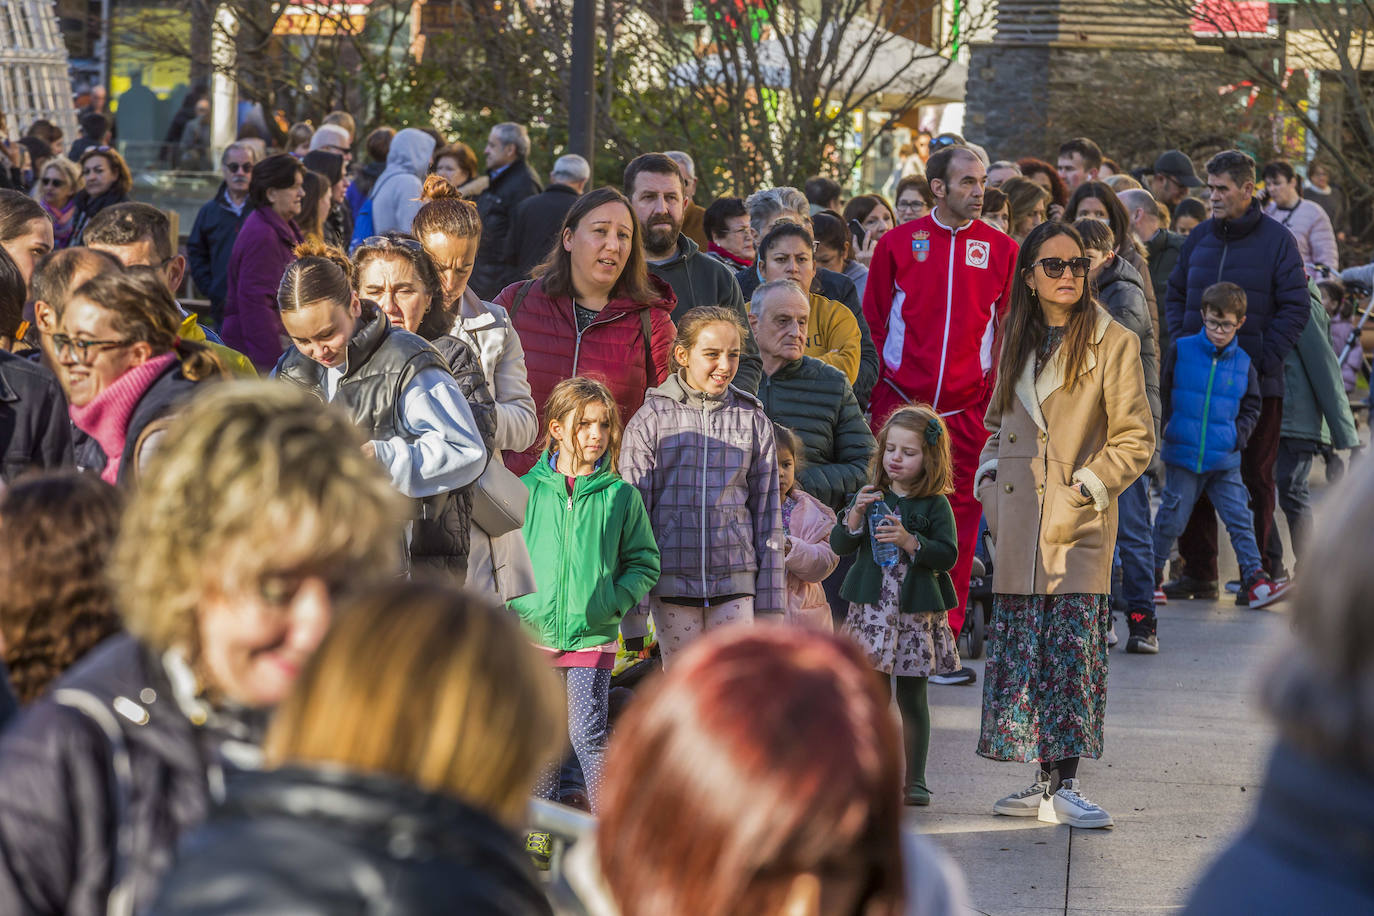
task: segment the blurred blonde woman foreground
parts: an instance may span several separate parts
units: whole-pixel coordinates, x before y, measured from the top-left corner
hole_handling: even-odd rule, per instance
[[[0,752],[0,914],[86,914],[146,912],[175,857],[180,836],[203,820],[229,769],[256,764],[266,710],[282,700],[324,636],[337,596],[368,577],[395,575],[406,507],[375,462],[362,455],[362,439],[346,416],[283,384],[235,382],[206,391],[172,424],[127,510],[109,563],[116,605],[128,632],[110,636],[72,666],[4,732]]]
[[[516,833],[538,771],[562,746],[563,708],[552,674],[520,632],[514,618],[475,595],[439,585],[396,583],[362,596],[344,612],[273,722],[265,743],[266,771],[239,774],[229,783],[228,800],[186,844],[155,914],[283,913],[490,914],[504,916],[551,913]]]

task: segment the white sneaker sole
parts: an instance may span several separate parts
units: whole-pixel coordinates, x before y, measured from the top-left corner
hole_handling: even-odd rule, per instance
[[[1030,817],[1037,816],[1039,809],[1038,804],[1027,806],[1005,805],[1000,802],[994,804],[993,809],[994,813],[998,815],[1017,817]]]
[[[1114,827],[1114,821],[1105,811],[1101,817],[1092,818],[1080,817],[1067,814],[1061,814],[1055,809],[1052,798],[1042,800],[1037,813],[1038,819],[1043,822],[1055,824],[1061,824],[1085,829],[1108,828]]]
[[[1277,592],[1258,600],[1251,598],[1249,606],[1252,609],[1262,609],[1285,600],[1289,596],[1289,592],[1287,589]]]

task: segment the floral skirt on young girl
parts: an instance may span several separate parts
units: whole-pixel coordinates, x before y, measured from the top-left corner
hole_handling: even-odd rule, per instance
[[[897,565],[883,569],[880,600],[877,605],[851,603],[843,628],[857,643],[867,657],[869,665],[876,671],[901,677],[920,677],[955,672],[961,667],[956,639],[949,625],[947,612],[925,613],[902,613],[899,609],[900,589],[910,563],[904,552]]]

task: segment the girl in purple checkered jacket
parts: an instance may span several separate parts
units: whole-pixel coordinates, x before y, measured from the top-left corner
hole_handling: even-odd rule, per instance
[[[661,386],[648,390],[645,403],[626,427],[621,457],[621,475],[640,490],[661,552],[662,573],[647,602],[621,622],[627,640],[643,636],[651,612],[665,667],[677,652],[709,630],[766,615],[780,621],[785,609],[782,525],[773,427],[758,399],[732,386],[746,332],[734,311],[717,307],[691,309],[680,322],[673,350],[675,367]]]

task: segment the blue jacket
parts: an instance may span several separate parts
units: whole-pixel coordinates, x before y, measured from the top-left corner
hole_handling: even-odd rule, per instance
[[[247,205],[238,215],[228,206],[226,186],[222,183],[214,198],[202,206],[198,212],[187,240],[187,259],[196,287],[211,300],[211,323],[218,328],[222,320],[227,289],[229,260],[240,229],[248,211]]]
[[[1167,357],[1161,382],[1166,395],[1167,422],[1165,426],[1162,459],[1167,464],[1201,474],[1240,466],[1240,454],[1258,420],[1261,406],[1257,378],[1249,357],[1239,346],[1238,337],[1220,350],[1202,332],[1175,340]]]
[[[1184,242],[1177,265],[1169,279],[1165,308],[1170,337],[1177,338],[1202,331],[1200,304],[1203,291],[1218,281],[1231,281],[1244,289],[1247,296],[1247,319],[1237,338],[1257,370],[1262,397],[1282,397],[1285,389],[1284,362],[1308,321],[1310,312],[1306,277],[1295,239],[1284,226],[1261,212],[1257,201],[1253,201],[1246,213],[1237,220],[1208,219],[1197,226]]]

